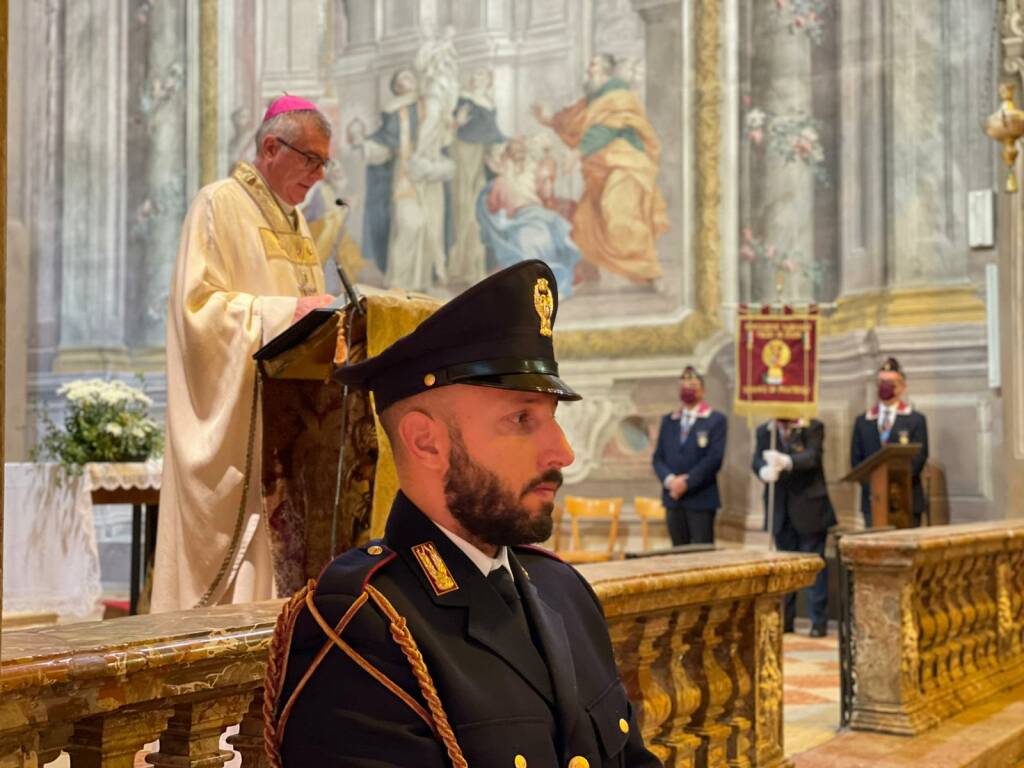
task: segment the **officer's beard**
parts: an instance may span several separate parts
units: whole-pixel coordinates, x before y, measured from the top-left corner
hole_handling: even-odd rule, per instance
[[[470,535],[483,542],[495,546],[508,546],[542,542],[550,537],[553,527],[553,503],[545,501],[535,515],[521,503],[526,494],[542,483],[563,484],[562,473],[555,469],[549,470],[529,482],[518,495],[507,489],[497,474],[471,459],[457,427],[450,427],[451,444],[448,469],[444,489],[447,506],[452,515]]]

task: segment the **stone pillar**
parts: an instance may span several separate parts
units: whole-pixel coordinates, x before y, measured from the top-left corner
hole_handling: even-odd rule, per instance
[[[813,281],[805,276],[799,265],[810,265],[814,256],[814,226],[811,214],[814,208],[815,174],[807,161],[786,158],[804,151],[804,135],[812,118],[811,41],[805,34],[791,32],[785,13],[774,2],[752,3],[751,64],[751,110],[761,110],[766,120],[757,151],[751,153],[751,172],[749,178],[749,227],[753,239],[763,246],[765,252],[751,266],[750,301],[770,301],[776,298],[776,282],[780,273],[784,278],[782,299],[813,299]]]
[[[144,65],[132,72],[129,173],[127,184],[128,243],[132,266],[127,276],[132,320],[128,325],[133,330],[128,340],[131,346],[149,348],[153,353],[152,365],[163,367],[164,328],[170,281],[186,206],[186,81],[187,75],[185,5],[180,3],[154,3],[147,12],[130,19],[131,49],[144,56]]]
[[[106,715],[99,715],[76,723],[70,745],[66,747],[75,768],[133,768],[135,755],[146,744],[156,740],[165,726],[172,710],[167,708],[140,711],[122,710]]]
[[[840,189],[840,294],[847,295],[879,289],[884,284],[885,222],[884,168],[883,73],[884,39],[882,35],[882,7],[876,2],[836,5],[836,22],[839,27],[839,76],[840,108],[838,182]]]
[[[127,5],[107,0],[78,0],[65,6],[64,109],[64,136],[60,351],[53,367],[58,370],[124,369],[128,363],[125,345],[125,73],[127,52],[123,37]]]
[[[227,763],[232,757],[231,753],[220,749],[220,740],[225,728],[239,723],[248,711],[252,695],[251,691],[176,705],[172,716],[167,724],[167,729],[160,738],[160,751],[147,756],[147,762],[157,768],[219,768]]]
[[[925,284],[964,282],[967,278],[967,252],[965,229],[965,192],[957,162],[952,162],[962,150],[962,136],[958,135],[962,106],[951,99],[952,84],[951,39],[955,26],[963,23],[958,14],[954,14],[948,0],[909,0],[885,5],[886,26],[883,32],[891,58],[886,62],[887,136],[885,159],[889,180],[886,198],[888,251],[887,266],[890,287],[909,287]]]

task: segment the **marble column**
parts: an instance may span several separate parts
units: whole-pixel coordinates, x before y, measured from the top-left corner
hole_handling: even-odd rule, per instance
[[[129,342],[132,346],[153,349],[157,365],[163,364],[164,327],[171,275],[186,207],[185,195],[186,153],[186,92],[185,5],[178,3],[157,3],[130,19],[131,50],[143,59],[144,64],[131,78],[130,148],[127,209],[129,251],[134,268],[128,274],[131,317]]]
[[[125,182],[126,48],[124,41],[127,4],[105,0],[78,0],[65,6],[64,56],[64,130],[60,350],[54,367],[60,370],[120,369],[128,364],[125,348]]]
[[[839,70],[840,112],[839,138],[840,154],[838,166],[841,216],[839,220],[840,282],[841,294],[850,295],[879,289],[885,282],[885,218],[884,119],[884,74],[882,65],[885,42],[882,33],[883,11],[881,3],[877,1],[838,5],[836,9],[840,49]]]
[[[684,105],[687,77],[684,66],[684,47],[692,35],[684,35],[684,4],[678,0],[632,0],[632,6],[644,20],[644,62],[647,75],[645,105],[648,117],[662,144],[658,182],[674,225],[657,241],[660,254],[693,254],[687,246],[691,223],[686,215],[684,201],[692,195],[693,179],[686,177],[696,171],[696,163],[683,164],[687,152],[686,141],[693,133],[683,128],[687,118],[684,114]],[[691,259],[683,259],[690,268],[679,274],[671,274],[681,265],[678,257],[661,260],[666,270],[666,290],[672,294],[693,284]]]
[[[962,51],[954,53],[963,16],[950,0],[909,0],[897,3],[884,3],[885,45],[891,56],[886,60],[887,80],[886,105],[887,114],[885,158],[889,183],[885,202],[888,218],[888,240],[887,269],[891,287],[904,287],[926,284],[965,282],[967,275],[967,251],[965,227],[965,190],[959,158],[963,144],[963,106],[954,97],[954,55],[962,59]]]
[[[810,214],[814,209],[815,174],[810,164],[791,157],[802,132],[801,121],[812,117],[811,41],[807,35],[790,31],[785,10],[779,10],[776,4],[764,2],[752,5],[750,102],[752,109],[760,109],[765,115],[766,123],[759,151],[750,153],[752,172],[749,177],[749,227],[754,238],[764,245],[766,257],[753,262],[749,300],[770,301],[776,298],[776,283],[779,273],[784,277],[781,298],[813,300],[813,283],[799,265],[809,265],[814,257],[814,223]],[[772,125],[782,137],[777,144],[772,141]]]

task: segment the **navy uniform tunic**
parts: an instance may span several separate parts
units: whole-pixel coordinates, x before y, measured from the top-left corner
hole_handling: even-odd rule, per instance
[[[383,541],[341,555],[324,570],[315,591],[314,604],[328,624],[334,628],[368,584],[383,593],[405,620],[422,653],[457,740],[470,767],[495,766],[660,766],[660,762],[644,747],[635,716],[617,672],[601,606],[586,581],[573,568],[533,547],[510,547],[508,557],[529,625],[527,630],[478,567],[400,492],[391,511]],[[450,765],[446,750],[412,708],[333,646],[299,693],[280,734],[283,765],[289,768],[411,766],[430,768]],[[340,638],[421,704],[426,705],[405,657],[391,636],[388,620],[374,604],[363,605],[342,631]],[[327,640],[324,633],[305,608],[295,623],[277,715]],[[416,550],[437,555],[451,580],[437,580],[416,556]]]
[[[920,443],[921,449],[912,459],[913,516],[915,525],[919,525],[921,516],[925,510],[926,501],[921,480],[921,474],[927,461],[929,449],[926,418],[922,413],[913,410],[909,404],[900,402],[895,405],[896,415],[891,428],[886,436],[879,429],[880,408],[877,404],[871,409],[857,418],[853,430],[851,449],[851,466],[856,466],[867,458],[880,450],[884,443]],[[862,484],[861,507],[867,527],[872,525],[870,489],[866,483]]]

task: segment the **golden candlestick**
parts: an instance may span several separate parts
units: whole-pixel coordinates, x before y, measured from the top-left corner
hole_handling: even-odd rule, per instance
[[[987,118],[984,127],[986,134],[1003,145],[1002,157],[1008,168],[1006,191],[1010,193],[1017,193],[1018,187],[1015,172],[1015,163],[1018,153],[1016,142],[1024,133],[1024,111],[1019,110],[1014,102],[1015,86],[1009,82],[1000,84],[999,93],[1002,101],[999,109]]]

